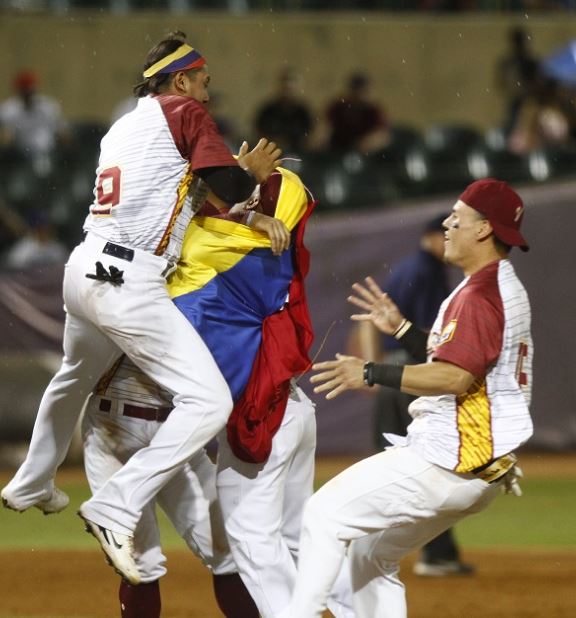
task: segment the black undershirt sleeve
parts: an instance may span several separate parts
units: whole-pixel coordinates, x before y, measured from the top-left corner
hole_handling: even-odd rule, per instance
[[[228,204],[233,204],[245,201],[249,198],[256,186],[256,180],[244,170],[237,166],[224,166],[220,167],[214,167],[202,168],[194,172],[205,181],[216,196]]]
[[[401,390],[401,383],[405,365],[399,365],[381,364],[369,362],[364,365],[364,382],[369,386],[377,384]],[[406,350],[418,363],[422,363],[426,361],[427,333],[412,325],[407,330],[398,340]]]
[[[427,359],[427,344],[428,334],[413,325],[411,325],[407,332],[398,340],[399,342],[410,355],[419,363],[424,363]]]

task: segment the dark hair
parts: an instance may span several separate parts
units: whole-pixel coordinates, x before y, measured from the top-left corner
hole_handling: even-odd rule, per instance
[[[160,60],[177,50],[186,41],[186,34],[180,31],[173,31],[164,39],[157,44],[149,51],[145,62],[143,66],[143,72]],[[150,94],[157,94],[161,92],[168,86],[173,74],[167,73],[161,73],[145,79],[133,87],[133,93],[136,98],[141,98]]]
[[[512,249],[512,246],[505,243],[493,233],[493,239],[494,245],[496,249],[506,254],[510,253]]]

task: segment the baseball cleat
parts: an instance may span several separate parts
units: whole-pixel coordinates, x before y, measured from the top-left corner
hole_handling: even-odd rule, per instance
[[[79,510],[78,515],[82,518],[85,523],[85,530],[97,539],[106,557],[108,564],[122,577],[131,584],[136,585],[141,584],[141,579],[134,558],[133,537],[112,531],[88,519]]]
[[[43,512],[46,515],[59,513],[67,507],[69,503],[69,498],[67,494],[58,488],[54,487],[49,497],[36,503],[31,505]],[[19,507],[13,499],[12,500],[6,487],[1,492],[2,503],[3,507],[22,513],[30,507]]]
[[[474,575],[475,569],[472,565],[463,563],[457,560],[437,560],[439,561],[429,562],[420,561],[414,564],[413,571],[415,575],[426,577],[466,576]]]
[[[67,507],[70,501],[69,496],[64,492],[55,486],[49,498],[48,498],[37,503],[33,506],[41,511],[46,515],[59,513]]]

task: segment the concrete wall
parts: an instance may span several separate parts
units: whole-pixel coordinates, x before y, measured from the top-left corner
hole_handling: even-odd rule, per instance
[[[30,67],[41,73],[44,91],[60,100],[69,118],[107,120],[115,104],[129,94],[147,50],[169,30],[176,28],[186,31],[192,44],[206,54],[213,79],[212,91],[223,94],[223,113],[233,116],[243,134],[249,130],[254,108],[272,90],[278,69],[285,65],[297,65],[304,75],[303,94],[319,114],[328,100],[338,93],[346,74],[359,67],[374,77],[374,97],[386,106],[392,120],[422,127],[445,121],[471,123],[485,129],[501,119],[502,101],[494,89],[494,65],[506,48],[506,32],[511,25],[521,24],[532,34],[534,52],[544,56],[576,35],[576,20],[567,14],[549,18],[526,16],[451,16],[391,14],[270,14],[241,17],[204,13],[173,17],[162,13],[116,16],[82,12],[62,16],[0,14],[0,99],[10,94],[10,77],[17,68]]]

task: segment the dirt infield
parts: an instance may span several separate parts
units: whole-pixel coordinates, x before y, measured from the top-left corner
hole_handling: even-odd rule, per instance
[[[532,479],[553,478],[576,478],[576,452],[553,452],[517,451],[520,465],[526,476]],[[332,477],[357,461],[362,457],[326,457],[318,460],[316,466],[317,477],[327,479]]]
[[[409,560],[404,563],[402,577],[407,587],[410,618],[573,618],[576,614],[576,597],[573,593],[573,583],[576,579],[576,562],[571,552],[467,551],[466,556],[478,566],[478,573],[470,578],[422,579],[412,575]],[[0,570],[1,591],[0,618],[109,618],[120,615],[116,601],[117,579],[97,551],[71,551],[67,552],[38,552],[32,557],[29,552],[3,552]],[[170,570],[163,583],[163,617],[168,618],[222,618],[213,600],[210,574],[186,551],[167,552]]]
[[[576,595],[573,591],[576,578],[576,563],[573,547],[564,549],[466,549],[463,557],[477,567],[476,576],[465,578],[428,579],[415,577],[411,571],[412,557],[404,561],[401,576],[406,585],[410,618],[574,618],[576,614]],[[0,552],[0,618],[113,618],[119,616],[117,597],[118,578],[105,563],[101,553],[95,548],[90,550],[53,551],[49,550],[4,550]],[[222,618],[213,598],[210,574],[190,552],[179,550],[167,551],[169,572],[162,582],[163,618]],[[530,478],[569,477],[576,478],[576,454],[548,455],[529,454],[521,457],[522,468]],[[319,478],[327,479],[354,462],[353,458],[320,460],[316,471]],[[60,481],[75,481],[82,477],[81,470],[65,469],[60,474]],[[374,618],[386,618],[382,612],[375,612]],[[6,474],[0,472],[0,480],[5,480]],[[573,513],[566,513],[566,518],[573,517]]]

